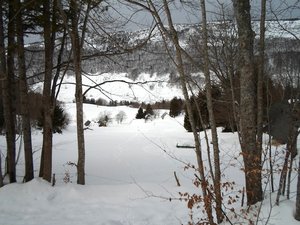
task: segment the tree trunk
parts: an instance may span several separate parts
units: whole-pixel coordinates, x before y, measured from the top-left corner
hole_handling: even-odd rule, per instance
[[[53,137],[52,130],[52,125],[54,108],[53,103],[51,99],[51,83],[52,79],[53,59],[53,55],[54,43],[52,34],[51,30],[51,21],[50,16],[51,18],[50,7],[50,1],[43,1],[44,19],[44,29],[45,63],[44,85],[43,90],[43,145],[41,161],[40,174],[43,178],[49,182],[51,182],[52,170],[52,141]]]
[[[15,97],[14,70],[14,59],[15,43],[14,39],[15,35],[15,11],[13,2],[9,0],[9,21],[8,25],[7,56],[7,69],[5,77],[3,83],[2,92],[3,90],[3,102],[5,122],[6,135],[7,149],[7,170],[9,175],[9,179],[11,183],[16,181],[16,161],[15,159],[16,155],[15,138],[16,134],[15,127],[16,114],[14,101]]]
[[[296,220],[300,221],[300,161],[299,159],[298,174],[297,189],[296,201],[296,205],[295,214],[294,216]]]
[[[21,105],[22,125],[22,131],[24,138],[25,164],[25,176],[24,181],[27,182],[33,179],[34,177],[33,162],[32,149],[31,132],[31,128],[29,108],[28,93],[27,82],[26,69],[25,58],[24,41],[23,37],[24,35],[23,31],[22,10],[21,4],[19,0],[15,0],[17,6],[18,4],[18,12],[16,18],[17,22],[16,25],[17,30],[18,64],[19,74],[20,96]]]
[[[77,0],[71,0],[70,6],[71,14],[71,22],[72,20],[71,29],[72,27],[71,34],[73,54],[73,60],[75,73],[76,83],[76,91],[75,95],[76,105],[77,130],[78,152],[77,175],[77,183],[84,185],[85,183],[85,144],[84,140],[83,117],[83,101],[82,88],[81,65],[81,49],[79,33],[78,28],[78,18],[79,20]]]
[[[263,199],[262,185],[261,180],[261,149],[256,147],[256,80],[254,66],[253,46],[254,34],[251,27],[250,4],[249,0],[245,1],[233,0],[233,4],[237,23],[238,31],[239,47],[240,63],[239,67],[240,73],[240,127],[241,137],[241,145],[244,164],[247,200],[247,204],[250,205],[254,204]]]
[[[214,188],[216,205],[216,209],[217,223],[221,223],[223,219],[222,206],[221,183],[221,174],[220,165],[219,150],[217,130],[216,125],[213,108],[212,91],[210,73],[209,69],[208,36],[207,30],[206,11],[205,0],[200,0],[201,9],[202,17],[202,36],[204,44],[203,46],[204,62],[204,67],[205,83],[206,91],[207,107],[209,115],[209,119],[211,130],[212,136],[212,140],[214,156],[214,167],[215,173],[214,180]]]
[[[187,89],[187,82],[182,58],[181,49],[179,42],[177,33],[173,25],[171,14],[169,10],[168,4],[167,0],[164,0],[164,9],[165,9],[172,38],[172,41],[175,47],[176,53],[176,62],[177,70],[180,76],[180,80],[181,86],[185,100],[190,123],[191,125],[195,143],[197,161],[198,165],[198,171],[200,175],[201,187],[204,200],[204,204],[205,208],[208,218],[209,224],[214,224],[211,207],[212,207],[211,197],[208,193],[208,183],[205,176],[202,156],[201,149],[201,143],[197,131],[194,117],[193,116],[192,108]]]
[[[261,0],[261,13],[260,30],[259,51],[258,73],[257,82],[257,145],[258,151],[262,152],[263,148],[262,146],[263,144],[263,128],[264,106],[263,85],[264,76],[265,72],[265,30],[266,8],[266,0]],[[271,164],[270,166],[271,188],[272,192],[274,191],[273,182],[273,168]],[[270,157],[269,161],[270,163],[272,159]]]
[[[5,52],[4,35],[3,16],[2,12],[3,0],[0,0],[0,87],[2,87],[2,92],[3,92],[4,82],[5,77],[6,79],[6,59]],[[2,162],[1,151],[0,153],[0,187],[4,186],[3,185],[3,181],[2,166]],[[0,93],[2,100],[3,98],[3,93],[1,93]]]

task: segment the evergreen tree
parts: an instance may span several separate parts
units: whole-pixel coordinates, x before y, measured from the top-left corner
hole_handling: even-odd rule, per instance
[[[184,127],[188,132],[192,132],[192,128],[190,123],[188,114],[186,108],[185,110],[184,123]]]
[[[141,119],[145,118],[145,115],[143,110],[141,106],[138,110],[138,113],[136,115],[136,119]]]
[[[68,125],[69,121],[68,115],[66,114],[62,105],[58,104],[55,105],[54,113],[54,117],[52,121],[53,122],[52,127],[52,132],[55,133],[62,133],[62,130]],[[39,118],[37,122],[37,124],[38,128],[42,129],[44,127],[43,120],[42,118]]]
[[[150,104],[147,104],[146,109],[144,113],[144,118],[148,116],[153,116],[154,114],[154,112]]]
[[[171,117],[175,117],[181,114],[183,105],[183,101],[179,98],[175,97],[170,101],[170,110],[169,114]]]

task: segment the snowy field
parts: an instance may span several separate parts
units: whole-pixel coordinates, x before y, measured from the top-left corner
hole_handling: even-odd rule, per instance
[[[98,127],[93,121],[89,129],[85,131],[86,151],[86,186],[76,185],[76,169],[66,163],[71,162],[77,162],[75,115],[75,107],[73,103],[69,103],[65,106],[71,117],[71,124],[63,134],[54,134],[53,157],[53,171],[56,175],[56,184],[53,188],[49,183],[37,178],[26,184],[21,184],[24,168],[24,160],[21,154],[17,168],[19,183],[7,185],[0,189],[0,225],[97,225],[172,225],[189,224],[191,213],[195,222],[201,215],[201,209],[189,210],[186,202],[175,200],[169,201],[169,198],[179,199],[179,193],[202,193],[193,185],[194,173],[193,169],[185,170],[185,163],[195,164],[195,154],[192,148],[176,148],[176,144],[182,144],[192,145],[192,135],[186,132],[182,125],[183,121],[183,116],[174,119],[167,116],[163,119],[159,117],[151,121],[138,120],[134,119],[137,109],[123,106],[117,107],[99,107],[92,105],[84,105],[84,114],[85,120],[94,120],[103,112],[109,113],[112,119],[120,111],[124,111],[127,117],[120,125],[114,119],[108,127]],[[236,182],[232,190],[224,193],[225,205],[230,209],[234,205],[226,205],[228,196],[240,195],[238,191],[242,189],[243,183],[242,163],[239,154],[238,140],[235,134],[227,133],[219,133],[222,159],[223,182]],[[295,180],[296,174],[292,174],[294,178],[292,200],[287,200],[283,197],[280,206],[274,206],[274,196],[270,196],[267,186],[266,198],[259,216],[259,224],[265,224],[268,220],[268,224],[300,224],[293,219],[293,210],[295,202]],[[42,138],[40,131],[35,131],[33,137],[35,169],[37,175],[39,166]],[[236,219],[227,209],[229,216],[234,224],[249,224],[248,220],[243,220],[239,215]],[[175,171],[182,186],[177,187],[174,175]],[[5,140],[1,135],[1,151],[5,149]],[[238,213],[240,209],[239,199],[235,206]],[[247,217],[256,220],[256,216],[247,215]],[[204,145],[202,153],[206,156]],[[249,211],[255,213],[258,209],[254,209]],[[236,214],[243,216],[242,212]],[[161,116],[165,111],[160,111]]]
[[[193,169],[185,169],[187,164],[195,165],[196,161],[194,149],[190,148],[177,148],[176,145],[182,145],[193,146],[193,136],[183,128],[183,116],[172,118],[167,115],[163,120],[162,116],[166,111],[162,110],[156,111],[156,118],[148,121],[134,119],[138,109],[124,106],[109,107],[84,104],[84,121],[91,120],[91,125],[85,132],[86,160],[86,185],[82,186],[76,184],[76,168],[69,163],[77,163],[76,121],[75,121],[74,86],[70,83],[74,82],[73,77],[67,77],[61,89],[59,99],[65,102],[65,109],[70,117],[70,124],[63,134],[54,134],[53,153],[53,172],[56,176],[56,184],[53,188],[49,183],[37,178],[26,184],[22,183],[24,172],[24,159],[22,151],[18,159],[17,169],[18,183],[7,185],[0,189],[0,225],[158,225],[179,225],[197,221],[203,217],[202,211],[204,207],[188,209],[187,202],[178,200],[182,196],[178,193],[200,194],[201,190],[193,185],[195,177]],[[219,132],[219,139],[222,168],[222,182],[232,184],[227,191],[223,190],[224,204],[224,209],[231,221],[223,224],[249,224],[250,219],[259,224],[271,224],[275,225],[290,224],[300,224],[293,219],[293,209],[295,204],[296,172],[293,173],[291,200],[282,197],[280,206],[274,206],[274,194],[270,195],[268,177],[265,178],[266,184],[265,201],[245,213],[241,207],[241,191],[244,185],[244,178],[242,170],[243,164],[241,159],[238,139],[236,134]],[[116,82],[102,87],[106,94],[117,100],[131,100],[150,102],[182,96],[178,88],[170,88],[166,82],[143,85],[130,85],[120,82]],[[42,142],[42,133],[38,130],[33,130],[33,144],[35,168],[35,175],[38,175]],[[106,75],[94,77],[98,83],[111,79],[127,79],[125,74],[106,74]],[[273,147],[277,168],[281,166],[283,153],[282,146]],[[101,115],[108,115],[112,120],[107,127],[98,127],[97,121]],[[88,93],[87,98],[105,98],[98,90],[92,90]],[[200,133],[202,144],[203,157],[207,166],[207,157],[204,134]],[[116,115],[122,110],[126,116],[121,124],[116,121]],[[0,135],[0,151],[5,155],[5,137]],[[158,79],[145,74],[140,77],[141,81],[145,80]],[[174,173],[175,171],[181,186],[177,186]],[[91,80],[84,78],[84,84],[91,85]],[[35,85],[35,91],[41,89],[41,85]],[[236,215],[230,211],[234,206]],[[2,166],[4,166],[4,157],[2,157]],[[260,207],[259,217],[256,213]],[[20,138],[17,143],[19,149]],[[120,99],[115,94],[120,94]]]

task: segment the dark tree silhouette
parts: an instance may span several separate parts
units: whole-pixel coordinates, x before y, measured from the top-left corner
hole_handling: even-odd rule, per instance
[[[175,117],[181,114],[181,113],[183,109],[183,103],[182,99],[175,97],[170,101],[170,110],[169,114],[171,117]]]
[[[138,113],[136,115],[136,119],[141,119],[145,118],[145,115],[143,110],[141,106],[138,110]]]
[[[153,116],[154,114],[154,112],[152,108],[151,104],[147,104],[146,107],[144,114],[144,118],[148,117],[149,116]]]

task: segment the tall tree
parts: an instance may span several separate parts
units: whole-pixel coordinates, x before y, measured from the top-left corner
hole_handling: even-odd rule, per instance
[[[24,41],[23,19],[22,18],[23,12],[22,5],[20,0],[14,0],[17,7],[16,24],[17,45],[18,59],[19,80],[20,92],[19,90],[20,96],[21,105],[22,127],[22,131],[24,138],[23,137],[24,142],[25,160],[25,174],[24,181],[27,182],[34,178],[33,161],[32,151],[31,128],[29,108],[28,93],[27,80],[26,71]]]
[[[254,56],[253,51],[254,33],[251,26],[251,17],[250,10],[251,6],[249,0],[241,1],[237,0],[233,0],[233,4],[238,30],[239,52],[240,60],[239,64],[240,80],[240,123],[241,145],[244,162],[245,177],[247,200],[247,204],[250,205],[254,204],[263,199],[261,175],[262,170],[261,159],[261,149],[256,147],[256,129],[257,125],[256,120],[256,99],[257,94],[256,89],[256,79],[254,67]]]
[[[263,129],[263,116],[264,112],[263,108],[264,104],[263,87],[263,83],[265,71],[265,31],[266,9],[266,0],[261,0],[261,8],[260,29],[259,50],[258,70],[257,77],[257,148],[259,148],[261,152],[262,151]],[[272,176],[273,171],[271,170],[271,180],[272,178],[271,184],[273,184],[273,174]],[[271,169],[273,164],[270,164]],[[274,190],[273,185],[272,186],[272,190]]]
[[[71,0],[70,3],[71,30],[70,34],[72,43],[73,55],[73,61],[75,73],[76,83],[75,97],[76,103],[76,108],[77,130],[77,136],[78,152],[77,175],[77,183],[84,185],[85,183],[85,143],[84,139],[83,118],[83,101],[82,88],[81,65],[81,44],[78,27],[79,25],[79,19],[80,11],[77,0]]]
[[[296,207],[294,216],[296,220],[300,221],[300,161],[299,159],[298,172],[297,188],[296,203]]]
[[[5,48],[5,44],[4,31],[2,7],[4,5],[4,1],[2,0],[0,0],[0,73],[1,87],[3,91],[4,84],[3,80],[5,79],[6,75],[6,63]],[[3,185],[3,181],[2,166],[2,156],[0,151],[0,187],[4,186]],[[3,95],[3,93],[1,93],[1,98]]]
[[[201,149],[201,144],[197,130],[196,124],[188,91],[188,80],[184,64],[184,52],[180,45],[179,40],[178,34],[174,26],[172,16],[170,10],[169,4],[173,4],[166,0],[162,1],[161,4],[154,1],[148,0],[145,2],[131,0],[127,0],[128,2],[136,5],[150,12],[158,27],[164,39],[166,48],[169,54],[175,65],[180,78],[181,87],[185,100],[187,112],[189,117],[189,121],[191,125],[191,130],[192,130],[195,143],[197,163],[201,188],[202,192],[202,196],[204,199],[204,204],[209,224],[214,224],[214,220],[212,214],[212,200],[209,194],[208,189],[208,181],[205,175],[204,166]],[[168,23],[168,30],[166,27],[162,19],[161,9],[163,9],[164,13]],[[172,46],[175,51],[175,55],[173,59],[173,57],[167,43],[169,40],[172,44]]]
[[[81,48],[83,47],[85,32],[89,16],[90,11],[92,4],[91,0],[80,2],[82,1],[71,0],[68,2],[69,10],[69,14],[70,18],[67,17],[62,4],[60,0],[57,0],[57,5],[61,15],[63,19],[64,24],[70,36],[72,45],[72,49],[73,63],[75,75],[76,85],[75,94],[76,108],[77,130],[78,159],[77,166],[77,183],[84,185],[85,183],[85,143],[84,139],[83,116],[83,97],[82,90],[81,59],[82,55]],[[86,10],[83,19],[82,32],[80,37],[79,29],[81,14],[84,3]],[[101,0],[93,3],[96,5],[102,2]],[[70,25],[68,20],[68,19],[72,20]]]
[[[2,92],[3,92],[3,102],[5,122],[6,137],[7,147],[7,170],[9,175],[9,179],[11,183],[16,181],[16,153],[15,138],[16,134],[15,127],[16,116],[15,104],[14,99],[15,101],[15,92],[14,94],[15,88],[15,62],[14,64],[15,53],[15,6],[13,1],[8,1],[8,9],[7,46],[7,55],[6,60],[7,66],[4,72]]]
[[[201,11],[202,17],[202,37],[203,41],[204,67],[205,84],[206,90],[207,107],[209,115],[209,121],[211,129],[212,137],[213,150],[214,160],[214,175],[213,179],[215,195],[216,195],[215,199],[216,203],[216,209],[217,223],[221,223],[223,219],[222,206],[221,183],[221,172],[220,165],[219,148],[217,130],[215,118],[214,113],[212,95],[212,89],[210,73],[209,68],[209,63],[208,40],[207,22],[206,13],[206,7],[205,0],[200,0]]]
[[[50,182],[52,175],[52,144],[53,138],[52,129],[52,125],[54,109],[54,105],[51,99],[51,85],[52,79],[53,61],[53,57],[54,43],[55,37],[54,32],[52,28],[52,22],[51,6],[53,3],[53,1],[43,1],[43,25],[44,33],[43,31],[44,39],[45,71],[44,75],[43,98],[43,139],[42,154],[40,168],[40,176],[44,179]]]

